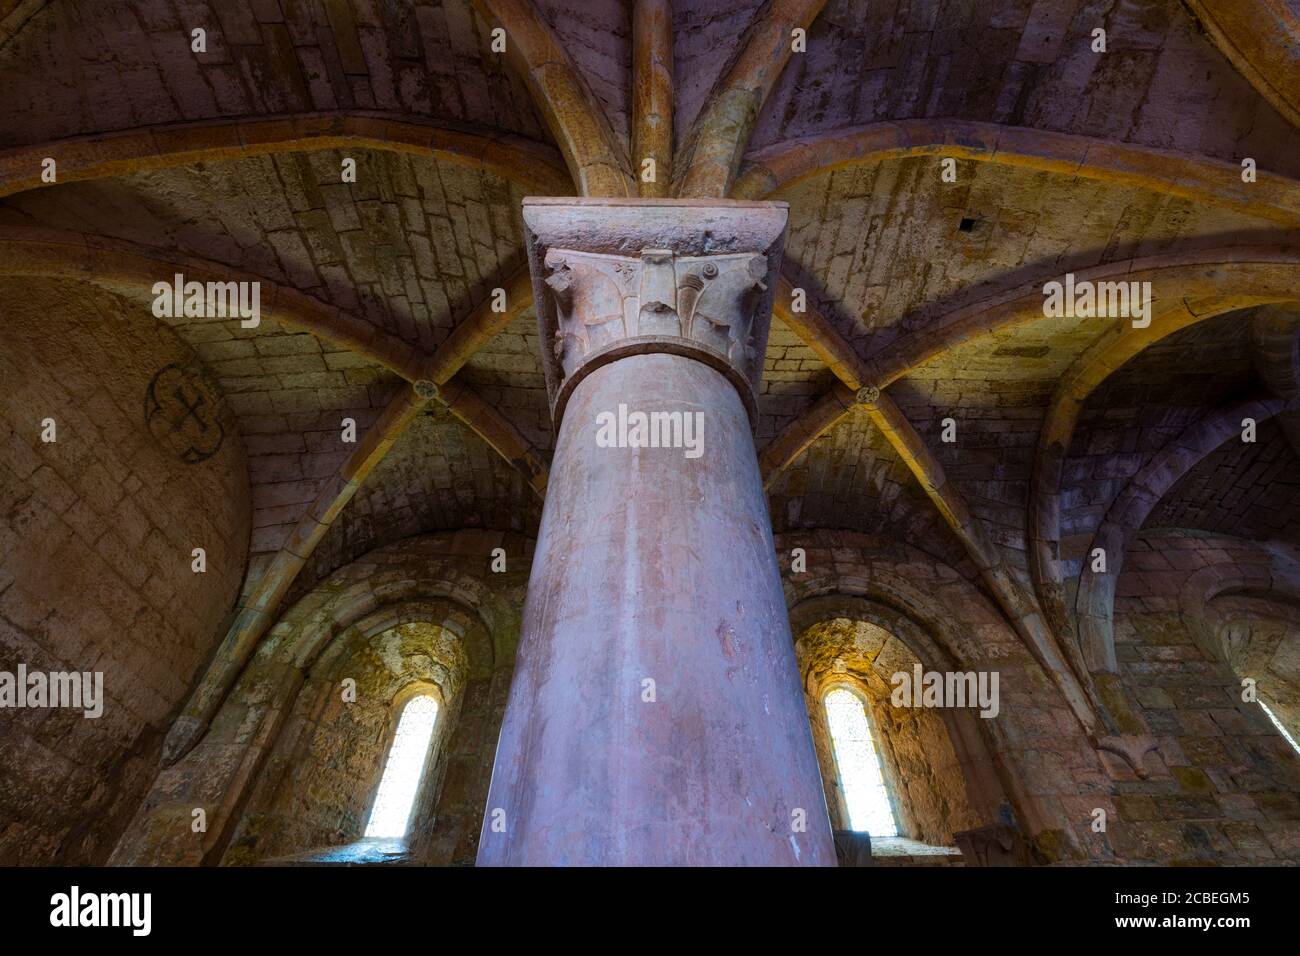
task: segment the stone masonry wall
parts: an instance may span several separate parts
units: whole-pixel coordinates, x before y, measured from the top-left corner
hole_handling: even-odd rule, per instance
[[[0,670],[103,672],[103,716],[91,720],[70,709],[0,708],[0,864],[101,864],[153,778],[160,742],[207,656],[220,638],[245,570],[250,514],[246,464],[240,437],[218,393],[203,388],[187,346],[143,310],[86,287],[2,280],[0,297],[6,304],[0,352]],[[207,430],[172,428],[194,401]],[[206,573],[192,571],[192,548],[206,549]],[[56,442],[42,443],[42,421],[54,419]],[[211,456],[187,464],[186,451]]]
[[[1279,863],[1300,861],[1300,759],[1257,704],[1242,701],[1242,678],[1198,643],[1185,595],[1190,584],[1258,580],[1271,561],[1269,551],[1250,542],[1216,536],[1146,532],[1131,548],[1117,588],[1115,637],[1122,685],[1131,707],[1132,730],[1148,729],[1158,747],[1145,757],[1143,779],[1120,759],[1104,754],[1113,792],[1100,803],[1114,820],[1095,850],[1099,858],[1135,862],[1207,864]]]
[[[420,690],[432,691],[439,706],[424,777],[435,790],[445,768],[446,743],[456,728],[468,664],[466,651],[453,631],[417,620],[387,629],[322,660],[298,695],[293,712],[257,789],[265,798],[255,796],[224,862],[239,863],[352,842],[363,838],[394,733],[404,705]],[[414,831],[433,822],[414,818]]]
[[[469,530],[410,538],[369,553],[337,571],[285,611],[264,640],[195,749],[161,772],[113,852],[112,863],[144,865],[246,864],[262,860],[266,854],[308,851],[319,841],[338,843],[356,838],[379,776],[382,705],[405,687],[397,672],[427,680],[437,676],[441,652],[409,646],[401,661],[382,649],[392,628],[415,621],[451,634],[467,656],[463,693],[457,690],[461,678],[449,681],[446,754],[424,796],[438,803],[417,805],[411,852],[420,861],[469,862],[474,858],[515,646],[533,542],[517,535]],[[368,702],[354,715],[340,705],[339,680],[352,675]],[[499,546],[506,554],[507,570],[492,572],[492,551]],[[205,811],[206,829],[196,832],[191,826],[195,808]]]

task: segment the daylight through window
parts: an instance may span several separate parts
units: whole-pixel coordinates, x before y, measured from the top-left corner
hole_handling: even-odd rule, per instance
[[[849,826],[856,831],[865,831],[876,837],[899,835],[885,786],[879,759],[863,703],[854,693],[841,687],[831,690],[823,697],[836,765],[849,816]]]
[[[366,838],[399,838],[405,836],[409,823],[412,807],[427,758],[438,709],[437,701],[430,695],[421,695],[411,699],[404,707],[383,773],[375,802],[365,834]]]

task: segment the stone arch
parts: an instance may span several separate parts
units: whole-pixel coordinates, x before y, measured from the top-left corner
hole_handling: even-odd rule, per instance
[[[1056,392],[1041,429],[1031,479],[1027,525],[1030,573],[1049,629],[1073,644],[1074,627],[1067,610],[1058,558],[1060,545],[1060,483],[1062,466],[1076,422],[1089,394],[1114,371],[1148,346],[1179,330],[1227,312],[1255,305],[1295,301],[1297,258],[1293,249],[1262,247],[1184,251],[1173,255],[1116,260],[1079,273],[1080,278],[1095,281],[1144,281],[1152,284],[1152,318],[1147,328],[1121,328],[1103,336],[1070,367]],[[955,309],[920,330],[902,336],[868,362],[857,362],[856,352],[842,343],[824,342],[818,352],[839,373],[852,366],[852,379],[870,381],[873,388],[884,388],[914,369],[965,343],[1008,327],[1042,320],[1042,279],[1008,289]],[[841,418],[851,406],[851,391],[835,388],[768,448],[762,461],[768,477]],[[816,329],[812,340],[825,339],[833,330]],[[1230,275],[1233,288],[1224,290]]]
[[[403,859],[420,859],[427,854],[440,785],[446,775],[467,685],[491,677],[493,651],[490,634],[480,618],[457,600],[415,598],[380,605],[328,639],[304,665],[304,679],[285,708],[291,712],[252,791],[222,857],[222,865],[241,865],[272,857],[306,853],[361,840],[403,701],[421,687],[434,688],[439,710],[431,752],[413,810],[411,831],[404,843]],[[351,677],[356,699],[345,700],[342,681]],[[349,772],[339,775],[332,764],[344,759]]]
[[[584,77],[533,4],[510,0],[474,0],[475,6],[487,21],[499,24],[508,34],[507,54],[515,64],[558,145],[581,196],[632,196],[637,195],[625,149],[614,133],[603,108],[598,104]]]
[[[490,573],[490,555],[502,536],[489,532],[465,531],[419,536],[387,545],[339,569],[301,598],[273,626],[223,702],[205,736],[178,762],[161,770],[150,793],[113,853],[112,863],[185,864],[216,863],[226,851],[251,800],[260,808],[267,795],[257,782],[295,713],[294,705],[318,666],[326,669],[347,657],[346,650],[409,619],[422,619],[463,638],[469,657],[465,699],[452,744],[447,770],[455,811],[450,822],[423,851],[445,861],[472,853],[483,802],[467,781],[487,780],[481,771],[492,764],[490,745],[500,714],[491,702],[505,699],[529,564],[522,560],[510,573]],[[193,807],[204,807],[208,821],[207,833],[192,834],[189,823]]]
[[[266,118],[224,119],[172,124],[56,140],[7,150],[0,160],[0,198],[49,185],[41,180],[42,158],[56,158],[59,183],[93,180],[209,162],[287,153],[346,148],[380,150],[444,160],[515,182],[539,194],[564,194],[573,187],[567,172],[551,146],[497,131],[477,132],[434,123],[413,122],[402,114],[344,111],[282,115]]]
[[[731,194],[735,177],[754,126],[761,110],[792,54],[791,31],[795,28],[808,29],[825,6],[826,0],[785,0],[763,6],[702,107],[674,160],[674,168],[679,171],[675,194],[684,197],[723,197]]]
[[[1300,80],[1296,75],[1296,50],[1300,43],[1300,16],[1295,7],[1284,2],[1262,2],[1245,7],[1216,0],[1187,0],[1186,5],[1199,21],[1216,46],[1258,93],[1294,126],[1300,126]]]
[[[464,570],[460,562],[452,559],[433,561],[418,573],[406,567],[372,567],[365,579],[349,582],[337,590],[327,590],[331,583],[341,583],[337,572],[325,581],[325,587],[314,589],[293,605],[269,631],[254,659],[289,662],[299,667],[313,667],[340,640],[353,640],[393,625],[410,607],[445,608],[443,620],[424,619],[462,633],[472,623],[480,636],[510,631],[519,612],[507,606],[484,580]],[[476,636],[475,667],[481,673],[490,671],[496,658],[506,651],[493,645],[488,637]],[[379,550],[388,551],[408,543],[399,542]]]
[[[802,598],[790,608],[791,630],[797,635],[819,622],[837,618],[864,621],[897,637],[924,666],[937,668],[953,668],[956,663],[951,653],[931,636],[931,631],[910,614],[891,605],[879,590],[873,597],[846,591],[836,590]]]
[[[83,234],[22,227],[0,228],[0,275],[31,277],[40,276],[86,282],[138,296],[146,295],[161,278],[180,271],[190,280],[200,282],[256,282],[268,292],[262,298],[261,315],[288,328],[309,332],[353,351],[411,381],[423,377],[422,358],[417,351],[393,335],[375,328],[371,323],[285,285],[211,261],[141,246],[130,242]]]
[[[1213,564],[1190,574],[1179,591],[1178,606],[1180,617],[1200,649],[1213,659],[1221,660],[1233,666],[1234,650],[1223,642],[1223,630],[1232,618],[1221,602],[1238,597],[1270,603],[1282,618],[1291,620],[1300,604],[1300,555],[1282,547],[1254,545],[1257,560]]]
[[[1223,666],[1243,685],[1228,688],[1240,711],[1260,728],[1253,733],[1266,735],[1257,746],[1270,773],[1291,774],[1293,781],[1299,778],[1293,748],[1276,736],[1260,710],[1247,706],[1245,678],[1253,679],[1256,699],[1267,705],[1276,721],[1295,739],[1300,739],[1300,549],[1272,542],[1262,544],[1216,534],[1205,539],[1199,552],[1209,563],[1187,576],[1178,590],[1173,610],[1204,658]],[[1145,536],[1149,544],[1186,535],[1172,532]]]
[[[1191,324],[1254,305],[1296,301],[1300,275],[1300,252],[1292,248],[1260,245],[1189,250],[1162,256],[1135,257],[1112,261],[1077,273],[1077,280],[1151,282],[1151,324],[1144,328],[1122,328],[1083,354],[1063,379],[1060,395],[1081,400],[1105,377],[1147,345]],[[1058,269],[1045,263],[1037,279],[956,307],[918,331],[903,335],[868,363],[868,382],[882,388],[903,377],[912,369],[974,339],[1018,325],[1043,321],[1043,283],[1061,277]]]
[[[795,545],[806,549],[807,572],[792,573],[788,561],[781,561],[787,605],[795,610],[811,599],[826,599],[822,607],[834,613],[869,613],[917,642],[915,653],[928,667],[951,667],[963,670],[997,669],[1000,679],[1000,713],[992,719],[973,719],[974,738],[958,725],[963,753],[987,752],[1000,788],[1011,808],[1002,817],[1013,816],[1038,851],[1049,860],[1081,856],[1076,830],[1088,823],[1061,816],[1061,802],[1075,799],[1073,779],[1100,774],[1100,757],[1073,717],[1068,703],[985,593],[956,570],[913,547],[855,533],[818,531],[776,535],[777,550],[784,558]],[[1032,687],[1040,706],[1022,721],[1017,715],[1022,688]],[[792,626],[807,620],[802,611],[792,617]]]
[[[1212,635],[1219,655],[1238,677],[1254,679],[1256,693],[1294,740],[1300,739],[1300,593],[1283,594],[1273,590],[1264,593],[1248,592],[1224,595],[1209,604],[1207,608],[1206,630]]]
[[[946,666],[965,667],[984,661],[1029,655],[1027,649],[984,595],[954,569],[911,546],[886,545],[865,535],[836,535],[863,543],[850,560],[860,564],[857,573],[842,574],[835,570],[819,570],[814,555],[815,539],[810,543],[805,532],[780,535],[777,542],[798,541],[809,552],[809,572],[798,574],[784,571],[787,605],[794,609],[810,599],[830,596],[871,601],[880,608],[892,609],[896,626],[906,618],[929,635],[928,649],[943,656],[938,662]],[[960,609],[961,627],[956,627],[947,609],[948,604]]]
[[[1280,400],[1252,400],[1213,413],[1192,424],[1177,439],[1154,456],[1132,479],[1113,503],[1093,538],[1090,554],[1102,548],[1106,563],[1106,572],[1094,572],[1092,561],[1085,561],[1076,601],[1080,640],[1091,671],[1116,672],[1113,624],[1113,612],[1116,587],[1128,546],[1141,529],[1149,514],[1178,480],[1200,461],[1240,431],[1243,417],[1252,417],[1258,422],[1270,418],[1284,407]]]
[[[847,685],[869,708],[886,772],[886,782],[902,834],[933,844],[952,845],[954,833],[995,822],[1006,799],[975,717],[967,710],[901,711],[890,706],[892,672],[901,669],[910,673],[915,662],[927,670],[952,670],[951,658],[915,620],[891,607],[861,596],[833,593],[802,600],[791,609],[791,621],[815,745],[823,770],[823,780],[834,829],[849,829],[826,726],[823,697],[834,686]]]
[[[1233,283],[1241,283],[1232,294],[1190,299],[1200,288],[1188,287],[1178,304],[1162,314],[1154,314],[1149,326],[1143,329],[1120,328],[1099,340],[1071,366],[1055,392],[1039,434],[1031,478],[1028,520],[1030,572],[1047,618],[1059,633],[1068,633],[1072,627],[1067,610],[1060,562],[1061,514],[1060,496],[1062,473],[1076,425],[1090,395],[1108,377],[1149,346],[1183,328],[1254,304],[1295,301],[1294,292],[1285,292],[1287,282],[1278,282],[1280,275],[1265,279],[1267,268],[1253,278],[1234,268],[1231,273]],[[1212,268],[1202,277],[1205,282],[1223,281],[1214,277]],[[1264,281],[1249,292],[1244,291],[1258,279]]]
[[[856,126],[765,147],[750,154],[733,193],[737,198],[756,199],[767,197],[807,179],[845,166],[877,163],[919,156],[939,156],[997,164],[1148,189],[1293,225],[1300,221],[1300,183],[1284,175],[1260,172],[1256,183],[1242,183],[1239,166],[1221,160],[1067,133],[973,121],[925,118]]]
[[[479,614],[462,601],[442,596],[431,598],[421,595],[381,604],[368,614],[354,621],[317,650],[309,664],[313,670],[329,669],[372,636],[405,624],[417,622],[436,626],[455,635],[467,654],[467,675],[486,676],[494,669],[496,650],[492,643],[490,628]]]

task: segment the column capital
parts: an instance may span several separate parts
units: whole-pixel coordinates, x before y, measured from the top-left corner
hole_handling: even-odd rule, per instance
[[[753,423],[757,417],[757,400],[788,216],[786,203],[717,200],[525,198],[523,218],[552,414],[557,426],[573,389],[590,371],[628,355],[663,352],[690,356],[719,370],[734,383]]]

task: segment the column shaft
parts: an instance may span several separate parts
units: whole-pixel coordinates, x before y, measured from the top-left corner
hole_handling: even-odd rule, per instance
[[[525,199],[523,214],[551,407],[560,430],[527,597],[517,663],[501,734],[478,853],[479,865],[835,865],[835,856],[751,432],[788,211],[783,203],[683,200],[571,200]]]
[[[718,371],[689,357],[658,353],[627,357],[593,371],[576,388],[565,411],[529,587],[520,650],[498,752],[478,861],[480,865],[773,865],[834,864],[834,852],[747,413],[732,383]],[[599,447],[597,416],[607,412],[617,421],[620,403],[631,412],[701,413],[700,457],[686,458],[687,449]],[[492,832],[493,812],[504,810],[504,832]]]

